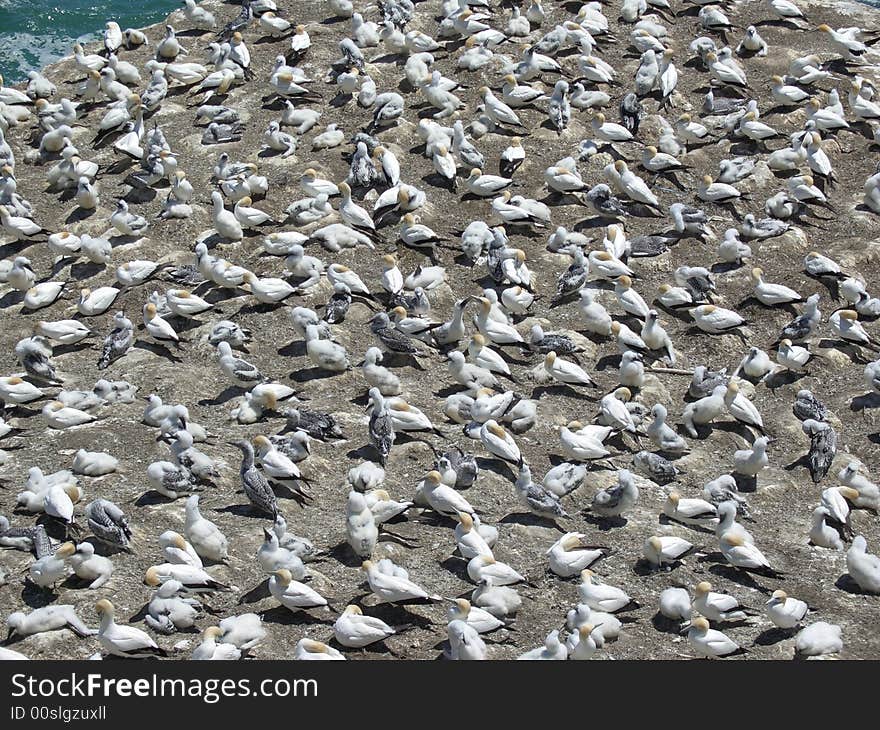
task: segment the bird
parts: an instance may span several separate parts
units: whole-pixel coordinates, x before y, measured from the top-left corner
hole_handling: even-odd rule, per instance
[[[687,633],[688,642],[690,646],[701,658],[717,658],[727,656],[741,651],[739,645],[722,632],[711,628],[707,619],[699,615],[692,621]]]
[[[102,647],[111,655],[129,658],[146,658],[158,656],[167,656],[167,652],[163,649],[145,632],[135,627],[117,624],[115,620],[115,607],[108,599],[102,599],[95,604],[95,610],[100,618],[100,626],[97,633],[97,637]]]

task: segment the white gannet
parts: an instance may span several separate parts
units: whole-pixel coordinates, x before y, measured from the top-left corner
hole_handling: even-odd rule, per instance
[[[98,640],[103,648],[112,655],[130,658],[147,658],[155,656],[166,656],[167,654],[146,632],[131,626],[117,624],[114,619],[115,609],[113,604],[109,600],[103,599],[96,603],[95,609],[100,618],[100,625],[97,635]]]
[[[801,600],[788,596],[784,590],[775,590],[765,605],[765,611],[776,627],[785,630],[790,630],[795,628],[803,622],[809,610],[808,604]]]
[[[704,658],[717,658],[736,653],[741,650],[738,644],[721,632],[710,628],[708,619],[698,615],[692,622],[687,634],[688,641],[692,649],[700,656]]]

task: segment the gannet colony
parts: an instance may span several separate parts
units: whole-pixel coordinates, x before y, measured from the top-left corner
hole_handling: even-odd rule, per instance
[[[878,12],[864,6],[801,0],[552,2],[403,0],[302,2],[188,0],[163,23],[138,31],[108,21],[102,38],[17,85],[0,85],[0,612],[9,630],[0,658],[417,659],[878,658],[880,614],[880,421],[880,113]]]

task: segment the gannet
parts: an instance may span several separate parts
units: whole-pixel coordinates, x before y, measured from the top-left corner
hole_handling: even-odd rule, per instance
[[[851,546],[846,554],[846,567],[850,576],[863,591],[870,593],[880,593],[880,558],[867,552],[867,542],[863,536],[859,535],[854,538]]]
[[[36,586],[53,589],[57,583],[68,576],[72,570],[68,562],[69,558],[75,553],[76,549],[75,545],[69,541],[59,546],[54,552],[37,559],[28,568],[28,577]]]
[[[643,555],[649,564],[660,570],[665,565],[672,565],[694,548],[693,544],[682,538],[669,535],[659,536],[655,535],[647,539],[643,545]]]
[[[801,600],[788,596],[784,590],[776,590],[765,604],[765,611],[776,627],[785,630],[790,630],[795,628],[803,622],[809,610],[808,604]]]
[[[578,587],[578,592],[581,602],[595,611],[613,613],[627,607],[633,602],[631,598],[625,591],[604,582],[592,571],[585,568],[581,573],[581,582]]]
[[[95,609],[100,617],[100,627],[97,634],[98,639],[102,647],[112,655],[131,658],[147,658],[153,656],[167,656],[166,652],[145,632],[132,626],[117,624],[114,620],[115,608],[109,600],[103,599],[95,604]]]
[[[559,631],[553,630],[547,636],[543,645],[526,652],[517,657],[518,660],[564,660],[568,658],[568,650],[565,644],[559,640]]]
[[[26,614],[22,612],[16,612],[10,613],[6,620],[9,638],[14,636],[25,637],[60,629],[69,628],[81,637],[94,636],[98,631],[89,628],[77,614],[74,606],[70,605],[53,604],[35,609]]]
[[[693,613],[692,601],[687,589],[680,587],[670,587],[663,590],[659,597],[659,611],[661,615],[670,620],[686,622],[690,621]]]
[[[701,615],[693,619],[687,634],[689,644],[698,655],[704,658],[718,658],[742,651],[738,644],[721,632],[710,628],[708,620]]]
[[[603,518],[618,517],[633,507],[639,498],[639,490],[635,482],[635,478],[629,470],[621,469],[618,472],[618,483],[611,487],[599,490],[594,496],[590,506],[591,511]]]
[[[841,636],[842,630],[840,626],[822,621],[819,621],[808,626],[800,631],[795,638],[795,645],[796,653],[803,656],[816,656],[839,653],[844,648]]]
[[[70,556],[69,562],[76,576],[81,579],[89,582],[88,589],[92,590],[102,587],[110,578],[113,571],[113,562],[104,556],[96,555],[94,546],[88,542],[82,542],[77,545],[75,553]]]

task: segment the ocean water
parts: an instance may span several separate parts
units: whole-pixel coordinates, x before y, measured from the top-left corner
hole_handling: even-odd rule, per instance
[[[182,6],[179,0],[0,0],[0,71],[6,83],[14,83],[25,78],[28,71],[40,68],[72,52],[72,46],[76,41],[97,38],[108,20],[115,20],[124,29],[128,27],[139,28],[162,20],[167,14]]]
[[[107,20],[116,20],[123,29],[130,27],[142,27],[162,20],[167,14],[181,6],[180,0],[0,0],[0,73],[8,83],[14,83],[25,78],[28,71],[40,68],[70,53],[74,41],[97,38]],[[880,0],[859,0],[868,5],[880,7]]]

